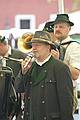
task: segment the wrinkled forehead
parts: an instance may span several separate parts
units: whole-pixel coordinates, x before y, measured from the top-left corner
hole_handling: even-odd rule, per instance
[[[59,26],[66,26],[70,27],[70,24],[67,22],[59,21],[58,23],[54,24],[54,27]]]

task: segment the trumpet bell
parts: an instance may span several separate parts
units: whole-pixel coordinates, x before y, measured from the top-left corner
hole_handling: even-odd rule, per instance
[[[21,52],[26,53],[33,51],[32,50],[32,46],[26,43],[30,42],[33,36],[32,32],[31,34],[27,33],[26,33],[24,34],[23,34],[21,38],[18,39],[18,48]]]

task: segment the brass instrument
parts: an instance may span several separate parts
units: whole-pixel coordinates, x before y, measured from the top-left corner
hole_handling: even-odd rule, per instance
[[[3,57],[3,59],[9,60],[17,62],[21,62],[20,63],[24,60],[23,59],[19,59],[10,57]]]
[[[32,46],[29,44],[26,43],[30,42],[33,36],[33,34],[31,33],[24,33],[21,38],[18,39],[18,48],[21,52],[26,53],[26,57],[25,60],[19,60],[21,63],[22,67],[22,71],[25,71],[26,71],[28,67],[31,63],[33,60],[34,54],[32,52]],[[23,73],[24,73],[25,72],[23,72]]]
[[[21,38],[18,39],[18,49],[24,53],[27,53],[32,51],[32,48],[31,50],[32,46],[26,43],[29,42],[30,42],[33,36],[33,34],[31,33],[27,33],[23,34]]]

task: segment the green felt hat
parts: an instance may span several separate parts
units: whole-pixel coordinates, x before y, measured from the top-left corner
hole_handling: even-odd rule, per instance
[[[68,14],[58,14],[54,22],[54,24],[56,24],[60,22],[65,22],[69,23],[70,26],[73,26],[75,24],[69,20],[69,18]]]

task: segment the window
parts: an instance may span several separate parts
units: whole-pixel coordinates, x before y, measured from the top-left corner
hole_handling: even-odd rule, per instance
[[[35,29],[35,15],[17,15],[15,18],[15,27],[21,29]]]
[[[20,29],[30,29],[30,20],[28,19],[26,20],[20,20]]]

